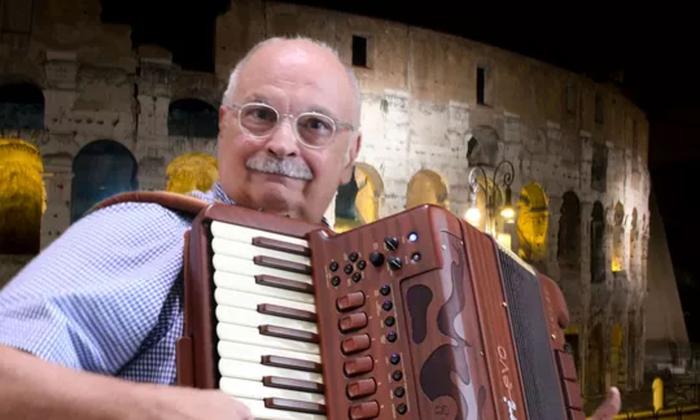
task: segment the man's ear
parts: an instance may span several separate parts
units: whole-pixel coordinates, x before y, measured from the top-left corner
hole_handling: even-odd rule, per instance
[[[230,112],[231,110],[223,105],[219,107],[219,119],[218,121],[219,131],[222,131],[224,127],[228,120],[226,117],[229,111]]]
[[[345,160],[342,175],[341,181],[341,185],[350,182],[353,172],[353,167],[356,159],[359,153],[362,141],[362,136],[358,132],[358,135],[352,138],[349,142],[345,156]]]

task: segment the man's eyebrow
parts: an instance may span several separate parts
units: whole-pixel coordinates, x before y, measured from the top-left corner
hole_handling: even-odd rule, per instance
[[[328,108],[318,105],[312,105],[306,109],[305,112],[313,112],[323,114],[331,117],[336,118],[335,114],[328,109]]]
[[[269,105],[270,105],[270,103],[268,99],[264,96],[259,94],[253,94],[251,95],[246,97],[245,103],[246,102],[256,102],[263,103]]]

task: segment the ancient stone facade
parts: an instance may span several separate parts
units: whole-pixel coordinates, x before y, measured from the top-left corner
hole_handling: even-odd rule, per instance
[[[647,166],[648,122],[643,112],[612,86],[598,84],[584,77],[514,53],[465,39],[386,21],[269,1],[237,0],[217,20],[214,73],[183,71],[166,50],[151,45],[132,48],[129,26],[101,23],[99,0],[46,0],[43,7],[13,11],[18,15],[32,12],[31,31],[3,31],[0,41],[0,86],[22,83],[37,87],[43,95],[43,119],[40,127],[3,122],[3,136],[19,137],[38,145],[44,162],[47,205],[41,228],[42,247],[47,245],[71,224],[72,189],[76,184],[75,162],[86,147],[101,139],[119,144],[138,170],[133,181],[140,189],[163,189],[166,184],[166,166],[180,154],[195,152],[215,153],[216,137],[211,125],[231,68],[255,42],[273,35],[303,35],[320,39],[338,50],[344,62],[353,67],[361,86],[363,147],[359,159],[368,178],[373,178],[378,218],[404,210],[413,176],[437,180],[435,199],[461,217],[469,207],[468,171],[477,164],[489,171],[505,158],[514,164],[513,200],[522,211],[516,224],[500,223],[498,228],[511,238],[513,250],[532,246],[531,263],[558,281],[565,293],[572,317],[572,327],[566,332],[577,358],[587,396],[602,393],[604,385],[615,384],[631,389],[642,381],[644,322],[642,303],[645,296],[650,184]],[[197,115],[183,124],[175,115]]]

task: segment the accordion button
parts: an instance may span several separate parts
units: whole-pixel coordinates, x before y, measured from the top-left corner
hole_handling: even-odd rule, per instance
[[[336,261],[332,261],[329,266],[329,269],[333,272],[337,271],[339,267],[339,265]]]
[[[339,322],[339,328],[343,333],[365,327],[368,322],[368,318],[365,312],[360,313],[355,313],[342,317]]]
[[[348,275],[350,275],[353,271],[354,269],[352,264],[347,264],[344,268],[344,272]]]
[[[393,270],[397,270],[402,268],[402,263],[401,258],[397,257],[390,257],[389,260],[389,267]]]
[[[344,354],[349,354],[357,352],[362,351],[370,347],[370,335],[366,334],[352,336],[343,340],[341,344],[341,348]]]
[[[379,405],[375,400],[370,402],[365,402],[351,406],[350,409],[350,420],[360,420],[374,418],[379,415]]]
[[[351,262],[356,262],[359,256],[357,252],[351,252],[348,257]]]
[[[373,394],[376,392],[377,386],[375,380],[370,378],[371,379],[362,379],[355,381],[350,382],[347,386],[346,389],[348,397],[352,399],[358,398]]]
[[[366,267],[366,261],[364,260],[360,260],[357,264],[357,268],[360,270],[364,270]]]
[[[373,368],[373,360],[371,356],[365,356],[354,359],[345,362],[343,367],[344,371],[347,376],[353,376],[365,373],[371,371]]]
[[[377,267],[381,266],[384,262],[384,255],[381,253],[375,251],[370,254],[369,258],[371,263],[376,267]]]
[[[359,291],[357,292],[353,292],[338,298],[336,302],[337,308],[341,311],[346,311],[354,309],[361,306],[365,303],[365,296],[363,292]]]
[[[384,242],[387,250],[392,251],[394,251],[398,248],[399,244],[399,240],[395,237],[388,237],[384,239]]]

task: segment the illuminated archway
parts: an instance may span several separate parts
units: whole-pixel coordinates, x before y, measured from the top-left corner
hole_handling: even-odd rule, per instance
[[[447,208],[448,206],[448,191],[447,186],[442,177],[437,173],[430,170],[424,169],[415,174],[408,183],[407,191],[406,208],[409,209],[422,204],[433,204]]]
[[[21,139],[0,139],[0,254],[37,254],[40,247],[40,235],[41,217],[46,208],[46,192],[42,177],[43,173],[43,166],[38,149],[33,145]]]
[[[535,262],[544,260],[546,258],[549,214],[548,206],[549,204],[548,198],[539,184],[532,182],[521,188],[520,197],[518,203],[518,214],[516,223],[516,227],[519,243],[518,253],[520,257],[529,262]]]
[[[612,272],[624,271],[624,228],[623,224],[624,220],[624,207],[619,201],[615,207],[614,213],[613,230],[612,238],[613,242],[612,250],[611,267]]]
[[[355,166],[352,181],[339,187],[336,199],[335,212],[335,224],[334,228],[336,232],[342,232],[363,224],[374,222],[379,218],[379,208],[384,189],[383,183],[379,174],[372,166],[358,161]]]
[[[77,220],[91,207],[98,202],[120,192],[136,190],[138,186],[137,173],[137,164],[131,152],[124,146],[117,142],[110,140],[98,140],[83,147],[73,161],[73,172],[71,210],[71,222]]]
[[[168,165],[166,169],[166,174],[168,178],[166,190],[179,193],[187,193],[194,190],[205,191],[209,191],[218,178],[218,172],[217,161],[213,156],[203,153],[194,152],[181,155],[172,160]]]

